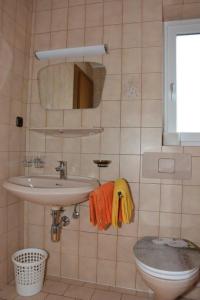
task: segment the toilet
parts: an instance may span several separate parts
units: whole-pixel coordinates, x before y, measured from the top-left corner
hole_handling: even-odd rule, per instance
[[[137,269],[146,283],[153,291],[155,295],[155,300],[173,300],[185,293],[198,281],[200,265],[200,249],[194,244],[189,241],[173,239],[159,239],[156,237],[145,237],[139,240],[138,240],[133,249]]]

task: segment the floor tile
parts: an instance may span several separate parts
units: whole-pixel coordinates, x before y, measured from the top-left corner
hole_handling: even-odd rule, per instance
[[[94,288],[92,288],[84,286],[77,286],[71,285],[66,291],[64,295],[72,298],[75,298],[83,300],[90,300],[94,292]]]
[[[53,295],[48,295],[46,299],[44,300],[72,300],[72,298],[64,297],[65,296]]]
[[[69,285],[67,283],[49,280],[46,280],[43,288],[43,291],[49,293],[49,294],[64,295],[64,293],[68,287]]]
[[[42,292],[40,293],[39,293],[33,296],[27,297],[22,296],[18,296],[14,299],[17,300],[42,300],[46,299],[47,294]]]
[[[63,278],[62,277],[61,282],[67,283],[65,284],[72,285],[83,286],[84,284],[84,282],[82,281],[71,279]]]
[[[93,295],[92,298],[92,300],[120,300],[121,296],[121,294],[119,293],[108,291],[99,290],[97,289]]]
[[[0,298],[8,300],[13,300],[17,295],[16,291],[15,286],[11,286],[7,285],[3,290],[0,290]]]
[[[122,299],[120,300],[150,300],[150,298],[148,297],[141,296],[137,294],[135,295],[130,295],[124,294],[123,296],[122,294]]]
[[[97,289],[102,290],[109,290],[110,288],[110,286],[106,285],[96,284],[98,283],[92,283],[86,282],[84,285],[84,286]]]

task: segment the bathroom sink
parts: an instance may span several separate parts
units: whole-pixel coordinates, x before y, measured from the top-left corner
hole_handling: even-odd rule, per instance
[[[99,184],[98,180],[92,178],[73,176],[69,176],[66,180],[62,180],[57,177],[49,176],[20,176],[8,178],[8,181],[4,182],[3,187],[11,193],[21,199],[43,205],[56,206],[68,206],[86,201],[88,198],[90,192],[96,188]]]

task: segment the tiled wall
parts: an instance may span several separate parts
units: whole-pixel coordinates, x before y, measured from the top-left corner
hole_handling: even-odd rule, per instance
[[[135,219],[133,224],[124,226],[118,230],[110,229],[104,232],[99,232],[89,224],[88,208],[86,203],[80,207],[80,220],[73,220],[69,226],[63,229],[61,243],[51,243],[49,231],[51,222],[48,208],[30,204],[26,206],[25,217],[26,231],[26,245],[46,248],[50,254],[48,265],[48,274],[106,284],[126,288],[147,290],[136,271],[133,258],[132,247],[139,237],[146,235],[189,238],[200,245],[200,201],[200,148],[162,147],[161,143],[162,121],[162,101],[163,43],[162,19],[186,18],[200,16],[200,1],[184,0],[140,0],[39,0],[34,2],[30,72],[28,107],[28,123],[30,127],[62,127],[71,128],[100,126],[104,127],[104,133],[95,136],[72,139],[62,139],[44,136],[27,131],[27,153],[31,155],[38,153],[45,155],[46,163],[43,171],[32,168],[28,172],[35,174],[39,173],[55,174],[55,167],[59,159],[68,160],[69,174],[98,177],[102,182],[122,176],[128,180],[132,189],[136,206]],[[46,111],[41,108],[37,87],[37,71],[49,62],[38,62],[33,55],[34,50],[108,43],[109,54],[103,57],[90,58],[106,65],[107,75],[101,105],[96,109],[91,110],[57,111]],[[144,151],[188,152],[192,154],[192,179],[183,181],[158,180],[142,178],[141,171],[142,155]],[[112,159],[112,164],[107,168],[99,170],[93,163],[93,159]],[[198,299],[200,293],[198,288],[190,294],[190,298]],[[70,217],[73,208],[69,207],[65,211]]]
[[[9,177],[21,174],[23,171],[21,160],[25,151],[25,129],[15,127],[15,119],[17,115],[22,116],[26,119],[26,102],[28,91],[27,87],[28,79],[29,54],[31,25],[32,5],[31,1],[23,0],[8,0],[4,1],[0,0],[0,5],[0,288],[9,280],[13,279],[13,270],[11,260],[11,254],[18,249],[23,246],[23,202],[19,201],[14,197],[6,193],[2,186],[3,181]]]

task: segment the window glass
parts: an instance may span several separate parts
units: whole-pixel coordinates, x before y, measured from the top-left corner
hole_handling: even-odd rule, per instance
[[[187,35],[180,35],[176,36],[176,118],[177,116],[176,125],[176,132],[200,132],[200,34],[189,34]]]

